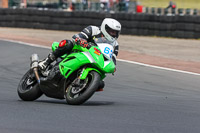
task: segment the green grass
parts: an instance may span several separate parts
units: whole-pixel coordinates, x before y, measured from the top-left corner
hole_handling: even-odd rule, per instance
[[[187,9],[185,8],[190,8],[194,9],[197,8],[195,9],[200,9],[200,0],[173,0],[176,4],[178,9],[179,8],[183,8]],[[164,8],[168,6],[169,2],[169,0],[138,0],[138,2],[142,5],[146,7],[159,7]]]

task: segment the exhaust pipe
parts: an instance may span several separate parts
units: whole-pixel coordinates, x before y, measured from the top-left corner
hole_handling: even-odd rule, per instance
[[[37,80],[37,81],[40,85],[40,78],[38,72],[38,63],[39,65],[38,61],[39,63],[39,58],[37,54],[32,54],[31,59],[31,69],[33,69],[33,71]]]

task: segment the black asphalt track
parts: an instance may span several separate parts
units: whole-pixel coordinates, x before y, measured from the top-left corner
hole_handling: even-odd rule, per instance
[[[200,76],[193,75],[141,66],[122,62],[117,62],[117,71],[115,76],[109,75],[105,78],[106,85],[103,92],[98,92],[87,102],[80,106],[75,106],[67,105],[65,100],[59,100],[50,98],[43,96],[36,101],[30,102],[21,101],[17,94],[17,86],[20,79],[28,69],[30,64],[30,55],[37,52],[42,60],[50,51],[50,49],[38,48],[4,41],[0,41],[0,133],[200,133]]]

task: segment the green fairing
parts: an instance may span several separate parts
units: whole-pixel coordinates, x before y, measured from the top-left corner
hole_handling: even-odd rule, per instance
[[[78,45],[74,45],[73,50],[74,51],[80,51],[78,52],[83,51],[89,51],[87,49],[82,47]],[[52,51],[55,51],[59,46],[59,42],[53,42],[52,45]],[[64,58],[68,55],[66,54],[65,53],[64,55],[60,57]]]
[[[113,61],[111,62],[106,66],[104,68],[104,72],[107,73],[114,73],[115,67],[115,65]]]
[[[82,66],[86,65],[87,64],[91,64],[91,66],[86,68],[83,72],[81,76],[81,79],[85,79],[90,71],[94,71],[98,72],[101,76],[101,79],[103,79],[107,76],[104,75],[107,73],[113,73],[115,68],[113,61],[110,61],[109,64],[104,67],[104,58],[102,53],[99,55],[95,54],[94,52],[95,52],[94,48],[101,50],[97,47],[99,46],[92,46],[89,50],[86,48],[84,48],[79,45],[75,45],[73,49],[74,53],[69,54],[69,55],[66,54],[61,57],[64,58],[62,62],[60,62],[59,67],[62,75],[66,78],[68,78],[73,72],[77,70]],[[52,45],[52,51],[55,51],[56,48],[58,48],[59,44],[58,42],[54,42]],[[86,56],[88,53],[87,54],[83,52],[89,52],[93,59],[92,62],[91,62],[89,58],[92,58]],[[92,65],[92,69],[91,67]]]
[[[78,69],[82,66],[88,63],[90,63],[90,62],[85,56],[83,53],[73,53],[71,54],[60,63],[59,66],[61,73],[61,74],[67,78],[71,73]]]
[[[54,51],[58,48],[59,44],[59,42],[53,42],[52,47],[52,51]]]
[[[94,68],[86,68],[83,72],[80,79],[85,79],[87,76],[89,72],[93,70],[98,72],[101,76],[101,79],[104,79],[106,77],[105,72],[103,75],[101,72]]]

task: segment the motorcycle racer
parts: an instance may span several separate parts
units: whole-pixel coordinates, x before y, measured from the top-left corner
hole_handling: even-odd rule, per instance
[[[116,56],[118,55],[118,51],[119,47],[117,40],[121,31],[121,25],[117,20],[110,18],[105,18],[102,23],[100,27],[94,26],[89,26],[83,29],[80,33],[76,34],[72,37],[72,41],[70,40],[63,40],[59,43],[59,47],[53,52],[49,53],[48,57],[43,60],[39,62],[39,68],[43,71],[45,71],[48,66],[59,57],[60,57],[65,54],[71,52],[74,46],[74,43],[78,44],[83,47],[87,47],[88,46],[88,42],[94,42],[94,39],[100,37],[104,37],[110,42],[113,44],[113,50],[114,48],[112,59],[116,66]]]

